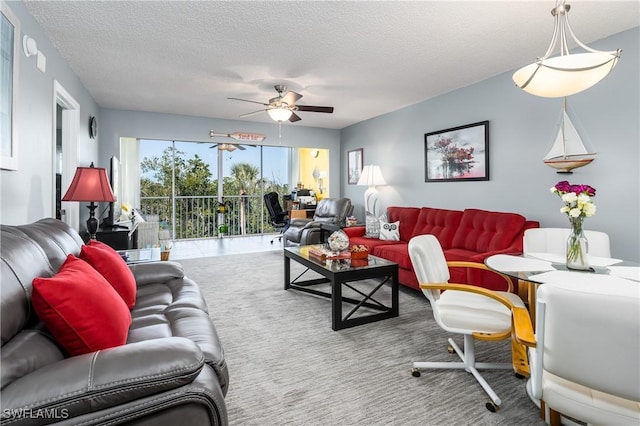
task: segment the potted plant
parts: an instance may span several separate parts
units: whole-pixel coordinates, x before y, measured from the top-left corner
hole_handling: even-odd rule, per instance
[[[223,197],[221,201],[215,201],[214,206],[216,210],[216,212],[220,214],[224,214],[230,210],[231,204],[228,200],[224,200],[224,198]]]

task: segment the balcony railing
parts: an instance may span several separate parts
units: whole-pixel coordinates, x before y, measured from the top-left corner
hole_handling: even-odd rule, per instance
[[[227,206],[226,212],[222,214],[218,213],[218,204],[216,196],[180,196],[175,198],[175,223],[173,212],[172,197],[141,197],[141,210],[144,215],[158,215],[161,225],[172,231],[173,239],[211,238],[225,236],[256,235],[275,232],[261,197],[256,195],[248,195],[246,196],[224,196]],[[226,233],[221,226],[227,225]]]

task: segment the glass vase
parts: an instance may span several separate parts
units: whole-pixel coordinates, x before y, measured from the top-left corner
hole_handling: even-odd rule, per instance
[[[566,264],[567,268],[577,270],[589,270],[590,268],[588,257],[588,241],[584,234],[583,227],[583,218],[571,219],[571,231],[567,240],[566,257]]]

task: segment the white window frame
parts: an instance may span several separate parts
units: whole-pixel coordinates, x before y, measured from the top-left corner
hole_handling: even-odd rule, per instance
[[[15,116],[17,111],[16,104],[18,84],[20,41],[20,23],[16,17],[4,2],[0,2],[2,16],[7,19],[14,29],[13,36],[12,69],[12,84],[10,108],[8,112],[8,123],[1,123],[4,125],[9,124],[11,127],[11,135],[10,140],[1,140],[4,149],[7,143],[9,146],[10,156],[0,154],[0,169],[9,170],[18,170],[18,157],[17,153],[18,145],[17,129]]]

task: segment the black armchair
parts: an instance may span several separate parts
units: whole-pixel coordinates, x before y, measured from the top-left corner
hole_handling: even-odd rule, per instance
[[[270,218],[270,223],[277,231],[284,232],[289,225],[289,220],[287,216],[287,213],[283,211],[279,201],[279,195],[275,192],[270,192],[264,195],[264,199]],[[271,245],[276,238],[282,241],[282,235],[278,235],[271,240]]]
[[[346,222],[346,217],[352,213],[353,207],[349,198],[325,198],[320,201],[316,208],[313,219],[294,219],[290,220],[289,226],[284,233],[284,247],[289,242],[296,243],[302,245],[316,244],[324,242],[325,234],[329,234],[341,228]]]

